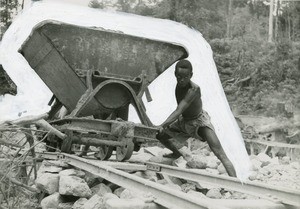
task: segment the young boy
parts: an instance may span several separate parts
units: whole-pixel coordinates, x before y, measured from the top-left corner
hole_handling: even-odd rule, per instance
[[[169,139],[172,137],[176,139],[180,135],[184,134],[186,139],[190,137],[206,141],[213,152],[223,164],[229,175],[236,177],[236,173],[232,164],[226,155],[215,133],[208,114],[202,108],[202,104],[200,87],[191,81],[193,71],[191,63],[187,60],[180,60],[175,67],[175,76],[177,80],[177,85],[175,91],[176,98],[178,106],[164,122],[160,126],[160,132],[157,137],[160,142],[169,149],[173,151],[173,153],[167,157],[179,158],[181,154],[176,147]]]

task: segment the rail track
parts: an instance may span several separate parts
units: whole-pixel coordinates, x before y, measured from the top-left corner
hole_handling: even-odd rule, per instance
[[[157,163],[150,163],[141,164],[124,162],[104,161],[83,158],[68,154],[62,153],[45,152],[41,153],[37,153],[37,156],[44,159],[61,160],[73,166],[81,169],[87,171],[118,185],[136,192],[149,192],[154,195],[155,200],[153,201],[164,208],[197,208],[215,209],[236,208],[259,208],[255,206],[255,202],[261,206],[261,204],[266,205],[266,208],[276,208],[283,209],[300,208],[300,192],[292,189],[275,187],[261,183],[257,183],[246,181],[242,183],[237,179],[232,177],[209,174],[200,170],[194,169],[184,169]],[[252,206],[247,206],[248,200],[214,200],[194,198],[185,193],[168,188],[162,185],[139,177],[125,171],[141,171],[150,170],[158,173],[176,177],[197,182],[209,184],[235,191],[263,198],[264,200],[259,199],[252,202]]]

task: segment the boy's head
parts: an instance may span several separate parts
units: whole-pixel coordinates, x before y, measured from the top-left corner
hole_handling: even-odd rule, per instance
[[[193,74],[192,70],[192,66],[190,62],[187,60],[181,60],[176,64],[175,69],[175,75],[177,79],[177,82],[179,86],[183,87],[189,84],[191,78]]]

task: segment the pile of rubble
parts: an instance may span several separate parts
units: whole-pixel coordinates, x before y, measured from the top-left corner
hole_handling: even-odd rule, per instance
[[[41,201],[41,207],[44,209],[54,208],[63,209],[99,209],[103,208],[110,209],[130,209],[155,208],[155,204],[151,203],[153,199],[147,194],[136,194],[128,190],[108,182],[90,173],[82,171],[77,169],[71,168],[66,164],[56,161],[43,161],[43,162],[38,172],[38,177],[35,182],[35,187],[45,194],[45,196]]]
[[[56,161],[43,161],[38,173],[38,177],[36,180],[36,188],[48,195],[40,202],[43,209],[50,208],[71,209],[94,209],[103,208],[110,209],[129,208],[133,209],[152,208],[156,208],[151,195],[147,194],[136,193],[118,186],[89,173],[71,168],[66,164],[60,163]],[[278,186],[291,187],[289,188],[300,189],[300,167],[298,162],[290,162],[289,157],[277,158],[271,158],[263,152],[255,156],[250,156],[252,164],[251,173],[248,179],[254,182],[258,181]],[[191,151],[186,146],[180,150],[184,153],[187,153],[188,157],[173,160],[161,156],[167,153],[166,149],[154,147],[143,148],[132,156],[131,161],[148,162],[148,161],[172,165],[183,168],[195,168],[205,170],[209,173],[220,175],[227,175],[225,168],[207,146]],[[238,199],[257,198],[252,196],[228,190],[217,186],[184,180],[170,176],[158,174],[153,171],[136,171],[131,174],[165,185],[170,188],[187,193],[198,198],[233,199]]]

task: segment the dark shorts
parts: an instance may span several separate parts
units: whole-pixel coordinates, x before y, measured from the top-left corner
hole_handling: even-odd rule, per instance
[[[169,128],[165,130],[166,133],[175,139],[182,142],[186,141],[190,137],[199,139],[204,140],[198,134],[198,129],[201,127],[205,127],[209,128],[214,131],[213,125],[212,125],[210,121],[210,117],[207,112],[203,110],[201,114],[196,119],[188,120],[184,119],[181,114],[181,116],[169,126]]]

